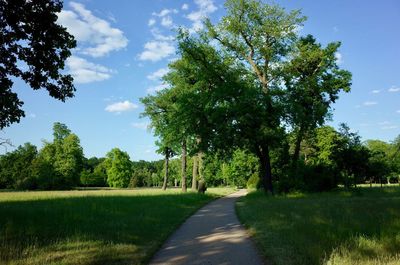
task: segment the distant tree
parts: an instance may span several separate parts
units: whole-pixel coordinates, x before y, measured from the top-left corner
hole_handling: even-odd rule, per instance
[[[79,185],[80,179],[80,173],[83,167],[83,163],[84,159],[83,152],[78,136],[72,133],[65,124],[55,122],[53,128],[53,134],[54,138],[53,142],[45,142],[44,146],[41,150],[39,156],[52,165],[56,174],[53,176],[55,188],[70,188]]]
[[[125,152],[124,152],[117,148],[113,148],[110,152],[107,153],[105,163],[107,170],[107,182],[110,187],[123,188],[127,188],[132,175],[132,166],[129,155]]]
[[[255,174],[258,175],[258,162],[257,157],[243,150],[238,149],[234,152],[229,164],[228,165],[228,180],[231,185],[238,187],[242,187],[242,188],[247,186],[247,182],[251,176]]]
[[[0,188],[27,189],[36,189],[36,181],[32,174],[32,170],[31,166],[32,162],[36,159],[38,153],[36,146],[26,142],[23,146],[19,146],[17,149],[12,152],[7,153],[0,157]]]
[[[31,173],[37,184],[37,189],[44,190],[48,190],[60,188],[59,182],[60,184],[59,178],[57,174],[54,169],[53,165],[47,160],[43,159],[43,158],[40,154],[37,158],[32,161],[31,168]]]
[[[391,172],[390,161],[389,155],[391,146],[387,143],[383,141],[379,140],[369,140],[365,142],[366,147],[370,150],[371,155],[369,159],[368,175],[371,181],[378,182],[382,184],[384,181],[386,184],[386,177],[388,177]]]
[[[26,116],[21,108],[23,103],[11,89],[13,85],[12,76],[20,78],[35,90],[43,88],[47,90],[50,96],[63,101],[74,95],[75,89],[72,76],[64,73],[65,61],[71,54],[70,50],[76,47],[76,42],[63,26],[57,24],[57,15],[62,9],[62,1],[56,0],[45,0],[37,1],[15,0],[10,1],[2,0],[0,4],[0,96],[0,130],[15,122],[19,122],[21,117]]]
[[[340,142],[340,148],[338,156],[337,154],[336,162],[338,166],[338,170],[341,171],[342,175],[344,178],[344,185],[347,187],[351,186],[350,179],[351,177],[355,186],[356,186],[358,182],[366,181],[364,180],[367,175],[368,167],[368,163],[370,156],[370,151],[363,145],[362,145],[360,136],[357,133],[351,132],[350,128],[345,124],[341,123],[339,129],[339,133],[341,137]]]

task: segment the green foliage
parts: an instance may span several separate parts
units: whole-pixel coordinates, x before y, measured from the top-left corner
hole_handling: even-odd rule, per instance
[[[13,77],[19,77],[35,90],[43,88],[49,92],[50,96],[63,101],[74,95],[75,89],[72,76],[65,74],[64,68],[66,59],[71,55],[71,50],[77,46],[73,36],[67,32],[66,28],[57,23],[58,16],[57,15],[62,9],[62,1],[54,0],[31,1],[19,0],[12,1],[1,1],[0,6],[0,22],[2,31],[2,35],[0,43],[1,47],[0,70],[0,130],[8,126],[12,123],[20,121],[20,118],[25,116],[24,112],[21,108],[23,103],[11,89],[13,85]],[[24,62],[28,67],[22,67]]]
[[[243,150],[237,149],[239,150],[234,151],[232,158],[228,165],[227,173],[229,177],[228,182],[229,184],[238,187],[242,187],[240,188],[246,187],[247,183],[251,176],[255,175],[259,175],[258,162],[257,158],[253,155]]]
[[[123,188],[128,186],[132,173],[132,166],[128,153],[124,152],[117,148],[113,148],[110,152],[107,153],[105,162],[107,173],[107,182],[110,187]]]
[[[17,189],[34,189],[36,185],[35,179],[32,177],[31,170],[31,165],[37,156],[37,147],[29,143],[25,143],[23,146],[19,146],[15,151],[8,153],[0,157],[0,188]]]

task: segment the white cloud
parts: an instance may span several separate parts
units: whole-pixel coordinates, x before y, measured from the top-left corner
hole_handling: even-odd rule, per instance
[[[79,44],[85,46],[78,52],[94,57],[100,57],[109,54],[110,52],[119,50],[126,47],[128,43],[128,39],[125,37],[123,32],[119,29],[111,27],[108,21],[104,20],[93,15],[91,11],[87,10],[84,5],[74,2],[70,2],[70,6],[73,10],[62,10],[58,15],[58,21],[61,25],[65,26],[70,33],[74,35]]]
[[[191,22],[192,20],[192,26],[189,30],[189,31],[194,32],[203,28],[203,26],[202,21],[210,14],[216,11],[217,10],[217,6],[215,6],[213,0],[195,0],[195,4],[197,5],[198,9],[197,11],[192,12],[186,16]]]
[[[75,56],[71,56],[66,60],[66,64],[69,69],[69,73],[73,76],[75,83],[88,83],[98,81],[102,81],[110,78],[113,71],[101,65],[90,62],[83,58]]]
[[[161,10],[159,13],[153,12],[152,15],[154,16],[163,17],[167,15],[172,13],[177,14],[178,12],[178,10],[176,9],[165,9]]]
[[[189,9],[189,5],[185,3],[184,3],[181,8],[183,10],[188,10]]]
[[[389,91],[387,92],[399,92],[400,91],[400,87],[397,87],[393,86],[387,90]]]
[[[336,60],[337,64],[342,64],[343,62],[343,57],[341,53],[340,52],[336,52],[335,55]]]
[[[382,91],[380,90],[372,90],[371,93],[376,94],[380,93]]]
[[[165,27],[171,27],[173,24],[172,18],[169,16],[164,16],[166,17],[162,17],[161,21],[161,25]]]
[[[159,69],[153,73],[149,75],[147,75],[147,78],[154,81],[157,80],[161,79],[163,76],[169,72],[169,69],[167,68],[162,68],[160,69]]]
[[[145,50],[139,55],[139,59],[143,61],[147,61],[147,60],[155,62],[165,58],[175,53],[175,48],[171,43],[164,41],[149,41],[151,42],[147,42],[144,46]]]
[[[152,28],[151,30],[151,34],[152,34],[155,40],[164,41],[172,41],[176,38],[172,35],[168,36],[161,34],[158,28]]]
[[[31,113],[27,116],[30,118],[34,118],[33,119],[37,117],[35,113]]]
[[[163,83],[164,84],[160,84],[155,86],[150,87],[147,89],[147,93],[152,94],[156,92],[160,91],[168,87],[168,85],[167,85]]]
[[[392,123],[388,121],[384,121],[377,124],[380,125],[388,125]]]
[[[132,123],[131,125],[133,128],[142,129],[144,130],[148,128],[149,127],[149,123],[147,122],[140,122],[136,123]]]
[[[114,112],[118,113],[128,111],[134,110],[134,109],[138,108],[138,105],[135,104],[130,102],[131,101],[125,100],[127,101],[117,102],[109,105],[104,109],[109,112]]]
[[[367,101],[362,104],[365,106],[371,106],[376,105],[379,103],[372,101]]]
[[[149,18],[148,25],[149,26],[153,26],[156,22],[156,20],[152,18],[150,20]]]
[[[396,125],[388,125],[390,126],[385,126],[381,127],[381,129],[385,130],[396,129],[400,127]]]

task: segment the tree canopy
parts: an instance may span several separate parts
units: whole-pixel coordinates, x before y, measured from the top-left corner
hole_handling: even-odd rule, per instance
[[[62,1],[55,0],[28,1],[24,0],[0,0],[0,7],[0,126],[0,130],[15,122],[19,122],[24,115],[22,108],[23,103],[12,90],[13,82],[12,77],[19,77],[35,90],[43,88],[47,90],[50,96],[63,101],[74,95],[75,89],[72,76],[63,72],[65,61],[71,54],[70,50],[76,47],[76,42],[73,36],[69,34],[65,28],[57,23],[57,14],[62,8]]]

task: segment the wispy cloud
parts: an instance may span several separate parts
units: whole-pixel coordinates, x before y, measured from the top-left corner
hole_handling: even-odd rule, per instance
[[[139,59],[143,61],[150,61],[155,62],[163,59],[175,53],[175,48],[172,43],[165,41],[151,41],[144,44],[144,51],[139,55]]]
[[[203,28],[203,24],[202,21],[209,15],[214,12],[218,9],[216,5],[215,6],[213,0],[196,0],[194,1],[197,6],[198,10],[194,11],[190,13],[186,16],[192,23],[192,25],[189,31],[194,32],[199,30]]]
[[[373,106],[379,104],[377,102],[373,101],[365,101],[363,104],[363,105],[368,107],[369,106]]]
[[[70,2],[69,5],[73,10],[62,10],[58,15],[58,23],[66,27],[69,32],[75,37],[81,47],[77,52],[94,57],[99,57],[104,56],[113,51],[117,51],[126,47],[128,43],[128,40],[120,29],[112,27],[109,22],[93,15],[91,11],[85,8],[86,7],[82,4],[74,2]]]
[[[184,3],[181,8],[183,10],[188,10],[189,9],[189,5],[185,3]]]
[[[149,80],[153,80],[153,81],[161,79],[163,76],[169,72],[168,68],[161,68],[149,75],[147,75],[147,77]]]
[[[168,85],[167,85],[163,83],[164,84],[155,85],[157,86],[152,86],[147,89],[147,93],[151,94],[162,90],[168,87]]]
[[[149,123],[147,122],[133,122],[135,123],[131,123],[131,126],[134,128],[145,130],[146,129],[149,127]]]
[[[341,53],[340,52],[336,52],[335,55],[336,60],[337,64],[342,64],[343,62],[343,57]]]
[[[387,90],[389,91],[387,92],[399,92],[400,91],[400,87],[393,86]]]
[[[380,93],[382,91],[380,90],[372,90],[371,93],[376,94]]]
[[[387,125],[389,126],[384,126],[380,128],[383,130],[387,130],[396,129],[400,127],[396,125]]]
[[[149,18],[148,25],[149,26],[153,26],[156,22],[156,20],[152,18],[150,20]]]
[[[106,111],[111,112],[121,113],[122,112],[131,111],[138,108],[138,105],[135,104],[127,100],[126,101],[118,102],[108,105],[105,109]]]
[[[392,123],[388,121],[382,121],[384,122],[380,122],[377,124],[382,125],[388,125]]]
[[[162,17],[161,21],[161,25],[165,27],[169,28],[173,26],[173,21],[171,17],[169,16],[164,16],[166,17]]]
[[[66,64],[69,69],[69,73],[73,76],[75,83],[81,84],[105,80],[110,78],[113,71],[107,67],[97,64],[92,63],[83,58],[76,56],[71,56],[66,60]]]
[[[165,9],[161,10],[159,13],[153,12],[152,15],[154,16],[163,17],[173,13],[173,14],[177,14],[178,12],[178,10],[176,9]]]

